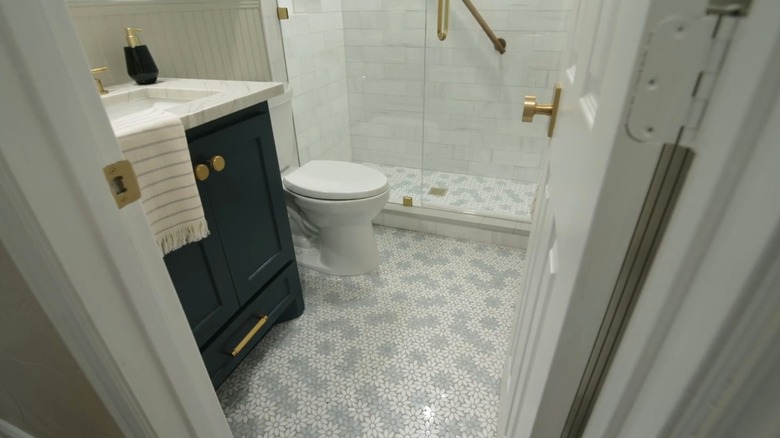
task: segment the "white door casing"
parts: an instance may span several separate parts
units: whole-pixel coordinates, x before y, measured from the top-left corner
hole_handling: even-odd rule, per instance
[[[50,320],[126,436],[195,437],[230,437],[230,432],[160,254],[138,203],[118,211],[101,171],[104,165],[122,159],[119,149],[89,73],[89,69],[63,0],[0,1],[0,125],[0,206],[0,238]]]

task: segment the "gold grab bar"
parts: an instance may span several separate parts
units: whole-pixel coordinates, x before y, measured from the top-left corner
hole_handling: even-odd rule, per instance
[[[503,38],[498,38],[474,5],[471,0],[462,0],[464,4],[474,17],[485,33],[494,45],[494,47],[500,54],[504,54],[506,50],[506,42]],[[449,0],[438,0],[437,35],[440,41],[444,41],[448,35],[449,13]]]
[[[449,20],[449,12],[450,0],[438,0],[437,32],[438,39],[441,41],[445,40],[448,34]]]
[[[506,50],[506,42],[503,38],[498,38],[484,19],[474,5],[471,0],[462,0],[465,5],[469,10],[481,27],[488,37],[493,43],[495,48],[500,54],[504,54]]]

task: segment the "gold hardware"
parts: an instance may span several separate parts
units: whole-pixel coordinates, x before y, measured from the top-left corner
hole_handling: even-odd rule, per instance
[[[522,119],[523,122],[532,122],[535,115],[542,115],[549,116],[550,120],[548,126],[548,137],[552,137],[555,126],[562,88],[561,88],[560,84],[556,84],[552,104],[537,104],[536,100],[536,96],[530,95],[526,95],[524,99],[524,103]]]
[[[132,28],[128,27],[126,30],[126,39],[129,47],[133,48],[141,45],[139,37],[137,36],[137,32],[141,32],[143,30],[140,28]]]
[[[277,10],[277,15],[279,20],[285,20],[289,19],[289,15],[288,8],[284,7],[278,7]]]
[[[108,165],[103,168],[104,174],[110,189],[118,208],[122,208],[127,205],[139,199],[140,199],[140,190],[134,170],[128,160],[123,160],[118,162]]]
[[[429,190],[428,194],[434,196],[442,197],[445,196],[449,189],[445,188],[433,187]]]
[[[102,81],[95,75],[108,71],[108,66],[96,68],[89,70],[93,76],[94,81],[95,80],[96,84],[99,94],[104,95],[110,91],[105,90],[104,85],[103,87]]]
[[[506,41],[502,38],[498,38],[474,5],[471,0],[462,0],[464,4],[471,13],[493,44],[495,49],[501,54],[504,54],[506,50]]]
[[[410,196],[404,196],[403,199],[403,206],[409,207],[413,206],[413,198]]]
[[[257,324],[249,331],[239,343],[232,351],[232,356],[234,357],[238,355],[257,333],[265,324],[268,319],[268,315],[261,317]]]
[[[437,36],[440,41],[443,41],[447,38],[449,25],[449,16],[450,0],[438,0],[437,32]]]
[[[218,155],[216,155],[209,160],[209,164],[214,171],[219,172],[220,172],[225,168],[226,164],[225,160],[222,156]]]
[[[194,171],[196,178],[200,181],[204,181],[208,179],[210,172],[208,166],[207,166],[203,164],[200,164],[195,167]]]

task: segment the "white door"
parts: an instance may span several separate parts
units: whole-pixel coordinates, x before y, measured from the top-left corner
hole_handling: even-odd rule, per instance
[[[629,250],[634,250],[634,236],[658,165],[677,139],[688,108],[678,104],[668,108],[650,101],[660,119],[641,124],[635,91],[639,79],[646,80],[648,41],[672,41],[676,47],[695,48],[702,38],[710,38],[718,17],[706,15],[707,1],[678,2],[665,0],[579,0],[571,11],[572,35],[558,80],[563,87],[557,122],[539,184],[524,287],[518,308],[502,384],[499,437],[561,437],[569,412],[583,376],[619,278]],[[638,87],[667,99],[673,92],[687,105],[696,83],[696,74],[668,74],[661,65],[658,75]],[[706,54],[688,53],[684,70],[699,67]],[[550,97],[538,96],[542,104]]]

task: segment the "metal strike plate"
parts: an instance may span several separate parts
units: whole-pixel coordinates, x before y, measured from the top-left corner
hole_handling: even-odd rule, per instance
[[[122,208],[127,205],[140,199],[140,190],[136,176],[131,164],[126,159],[118,162],[105,166],[103,170],[112,195],[114,198],[118,208]]]

